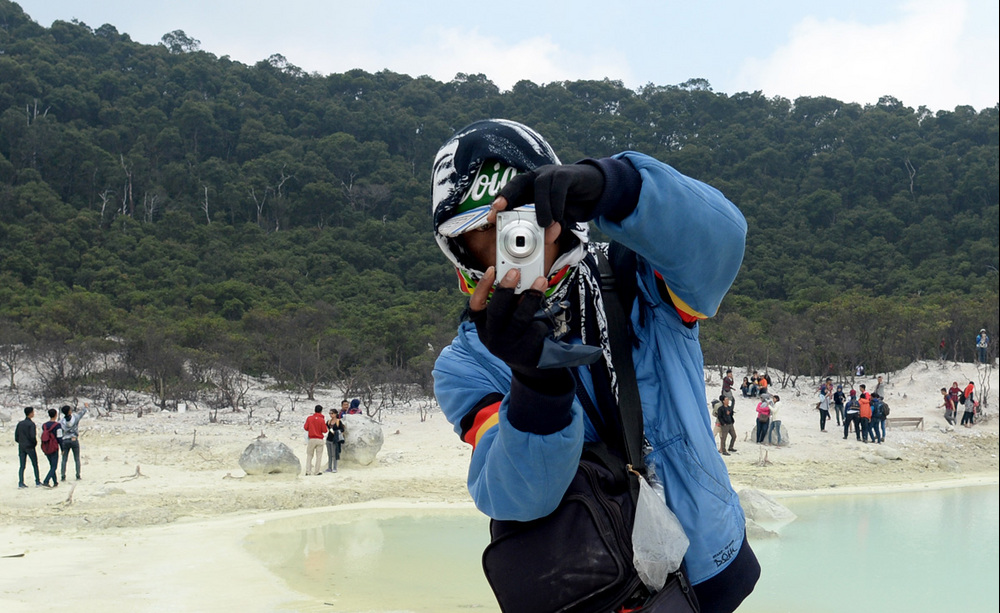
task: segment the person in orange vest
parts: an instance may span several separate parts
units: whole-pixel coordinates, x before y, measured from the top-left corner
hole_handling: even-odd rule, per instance
[[[768,381],[765,376],[761,376],[757,382],[758,386],[758,395],[762,396],[768,394]]]
[[[861,430],[862,438],[865,443],[869,442],[869,438],[872,438],[874,443],[874,438],[871,432],[871,419],[872,415],[871,404],[871,398],[865,388],[865,384],[860,386],[860,393],[858,401],[859,405],[859,413],[861,425]]]

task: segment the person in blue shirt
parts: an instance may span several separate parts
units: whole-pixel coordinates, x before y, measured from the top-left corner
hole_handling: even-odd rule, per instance
[[[527,521],[544,517],[556,509],[577,470],[584,443],[600,440],[603,429],[587,418],[580,397],[598,406],[601,412],[617,411],[617,375],[611,355],[595,253],[608,247],[589,242],[589,221],[634,254],[634,269],[624,278],[615,279],[635,291],[630,311],[633,361],[642,404],[644,433],[650,448],[644,460],[663,483],[665,502],[677,516],[690,542],[684,566],[704,611],[733,611],[752,590],[761,570],[745,536],[745,518],[714,440],[707,407],[698,321],[714,315],[739,270],[745,246],[746,223],[740,211],[719,192],[646,155],[631,151],[563,166],[546,140],[528,126],[508,120],[483,120],[460,130],[440,148],[432,170],[432,202],[435,240],[456,269],[460,289],[471,297],[456,338],[441,352],[433,371],[437,401],[459,436],[473,447],[467,486],[476,506],[493,519]],[[524,280],[522,294],[513,290],[522,281],[517,270],[496,280],[496,213],[531,203],[544,232],[545,276]],[[548,336],[572,345],[589,344],[601,357],[594,364],[541,368],[538,363]],[[551,315],[548,323],[533,318],[541,308]]]

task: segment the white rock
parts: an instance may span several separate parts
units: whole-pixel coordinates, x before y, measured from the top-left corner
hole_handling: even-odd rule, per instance
[[[346,430],[346,440],[343,445],[341,459],[344,461],[357,463],[363,465],[369,465],[374,461],[382,446],[384,441],[382,429],[378,423],[363,415],[344,415],[343,420]]]
[[[242,453],[239,460],[239,465],[249,475],[288,474],[298,475],[302,469],[301,462],[291,449],[283,443],[264,439],[256,439]]]
[[[783,525],[796,519],[795,514],[786,507],[782,505],[773,498],[756,489],[746,488],[738,493],[741,505],[748,520],[752,520],[758,523],[776,524]]]
[[[900,452],[893,447],[883,446],[879,445],[875,451],[877,455],[885,459],[890,460],[902,460],[902,456]]]

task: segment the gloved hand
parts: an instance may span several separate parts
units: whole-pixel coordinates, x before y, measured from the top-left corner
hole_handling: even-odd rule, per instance
[[[535,280],[530,289],[518,295],[513,292],[519,277],[519,270],[510,270],[486,305],[486,299],[495,275],[495,268],[490,267],[476,288],[470,301],[470,320],[475,324],[480,340],[492,354],[504,361],[514,373],[518,373],[531,380],[544,378],[544,372],[537,367],[544,340],[552,332],[546,322],[533,318],[542,304],[545,279],[541,277]]]
[[[532,171],[524,172],[511,179],[498,194],[498,199],[502,197],[506,202],[506,210],[534,202],[537,221],[541,227],[546,228],[557,222],[564,226],[591,220],[596,216],[595,209],[605,188],[605,178],[598,166],[587,163],[568,165],[543,165]]]
[[[549,324],[534,317],[542,301],[546,281],[544,277],[535,278],[530,289],[518,295],[513,293],[519,279],[519,272],[516,268],[506,275],[487,303],[495,277],[495,268],[490,266],[469,301],[470,319],[476,326],[479,338],[492,354],[501,359],[511,368],[512,378],[506,419],[517,430],[545,435],[560,431],[571,423],[575,384],[568,367],[541,369],[537,367],[543,346],[550,333]]]

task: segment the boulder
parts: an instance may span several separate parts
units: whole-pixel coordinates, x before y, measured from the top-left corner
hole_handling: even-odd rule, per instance
[[[748,520],[752,520],[759,524],[784,525],[796,519],[795,514],[771,497],[756,489],[746,488],[738,493],[741,505]]]
[[[746,532],[748,540],[758,540],[770,538],[775,538],[779,537],[779,533],[764,527],[752,519],[748,518],[746,520]]]
[[[348,414],[342,418],[346,430],[345,441],[342,447],[341,461],[352,462],[367,466],[374,461],[382,446],[384,441],[382,429],[378,423],[363,415],[356,414],[352,415]]]
[[[935,461],[937,465],[940,469],[948,472],[952,472],[956,473],[961,472],[961,468],[960,464],[956,461],[952,459],[948,458],[940,458]]]
[[[11,421],[11,415],[3,411],[0,411],[0,425],[6,425],[7,423]]]
[[[900,452],[896,449],[891,447],[879,445],[876,450],[877,455],[887,460],[902,460],[902,456]]]
[[[774,426],[773,430],[769,428],[768,434],[766,440],[769,445],[780,447],[787,447],[790,443],[790,439],[788,431],[780,420],[777,420]]]
[[[302,469],[300,460],[286,444],[280,442],[264,439],[256,439],[242,453],[239,460],[239,465],[249,475],[291,474],[298,475]]]

